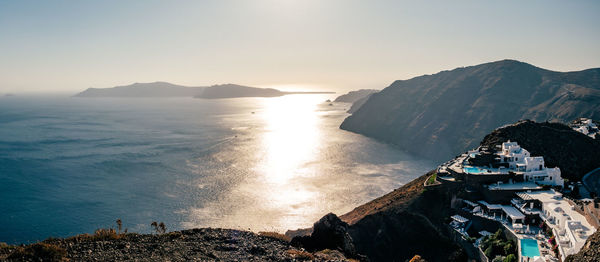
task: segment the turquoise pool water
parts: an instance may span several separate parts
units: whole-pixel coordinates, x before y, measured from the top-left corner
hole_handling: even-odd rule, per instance
[[[485,171],[487,170],[476,167],[465,167],[464,170],[464,172],[471,174],[479,174],[487,172]]]
[[[531,257],[532,258],[535,256],[540,256],[540,254],[537,242],[535,239],[521,239],[521,256]]]

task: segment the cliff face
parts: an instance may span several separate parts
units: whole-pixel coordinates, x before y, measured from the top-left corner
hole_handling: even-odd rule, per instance
[[[576,72],[563,73],[546,70],[521,62],[509,60],[495,62],[422,76],[407,80],[395,81],[392,85],[373,95],[355,112],[342,123],[341,128],[362,134],[395,144],[410,152],[442,161],[477,145],[483,136],[499,126],[525,119],[568,122],[578,117],[600,118],[600,69],[592,69]]]
[[[521,121],[515,124],[496,129],[484,138],[480,145],[492,148],[508,140],[514,141],[527,150],[534,156],[543,156],[547,166],[552,167],[559,167],[561,170],[562,177],[574,181],[580,181],[582,176],[600,166],[600,141],[573,130],[569,126],[559,123],[536,123],[532,121]]]

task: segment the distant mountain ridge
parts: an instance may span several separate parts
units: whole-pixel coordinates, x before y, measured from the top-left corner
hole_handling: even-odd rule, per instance
[[[551,121],[568,122],[579,117],[600,118],[600,68],[565,73],[552,71],[514,60],[503,60],[495,62],[444,71],[431,75],[425,75],[406,80],[398,80],[383,90],[370,96],[364,104],[341,124],[340,128],[398,145],[405,150],[436,160],[444,160],[470,148],[476,147],[482,138],[497,127],[523,119],[531,119],[538,122]]]
[[[155,82],[151,83],[135,83],[131,85],[123,86],[118,86],[111,88],[89,88],[82,92],[75,95],[75,97],[191,97],[209,99],[231,98],[242,97],[274,97],[292,94],[314,94],[333,93],[331,92],[285,92],[271,88],[261,88],[232,84],[224,84],[205,87],[192,87],[177,85],[166,82]]]

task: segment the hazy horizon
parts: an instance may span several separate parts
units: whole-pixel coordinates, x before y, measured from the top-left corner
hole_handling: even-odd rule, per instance
[[[101,88],[147,82],[163,81],[186,86],[204,86],[227,83],[292,90],[320,90],[342,92],[363,88],[383,89],[394,81],[455,68],[505,59],[514,59],[554,71],[572,71],[600,67],[600,35],[596,27],[600,22],[600,3],[591,1],[569,2],[547,1],[509,2],[444,2],[412,3],[397,1],[292,1],[259,0],[255,1],[168,1],[113,1],[91,2],[47,1],[41,3],[28,1],[0,2],[0,79],[0,93],[77,93],[90,87]]]

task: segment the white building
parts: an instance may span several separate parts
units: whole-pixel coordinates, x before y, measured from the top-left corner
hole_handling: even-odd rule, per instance
[[[595,125],[591,119],[583,118],[579,120],[572,126],[573,130],[577,131],[592,138],[596,138],[595,137],[599,132],[600,134],[600,129]]]
[[[518,163],[523,163],[525,158],[530,156],[530,153],[526,150],[522,148],[515,142],[511,142],[510,141],[502,143],[502,150],[498,154],[500,162],[507,163],[509,164],[509,168],[516,169]]]
[[[540,216],[553,231],[559,248],[560,255],[563,261],[568,255],[576,253],[583,247],[588,237],[597,230],[587,222],[586,218],[575,210],[574,206],[570,204],[567,200],[563,199],[561,194],[552,190],[542,191],[526,192],[518,194],[522,199],[529,200],[535,200],[541,202],[541,210],[538,210]],[[523,206],[525,213],[530,213],[537,210]]]
[[[556,186],[564,186],[564,181],[561,176],[560,168],[545,168],[544,158],[540,156],[536,157],[531,157],[529,152],[525,149],[520,147],[517,143],[509,141],[502,144],[501,151],[497,153],[499,159],[501,163],[508,163],[509,169],[513,169],[516,173],[523,174],[525,181],[534,182],[538,184]]]

